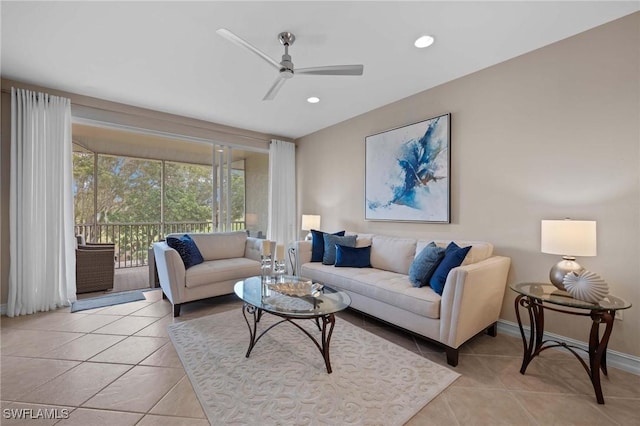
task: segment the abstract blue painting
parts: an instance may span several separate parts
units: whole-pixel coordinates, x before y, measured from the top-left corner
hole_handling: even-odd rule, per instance
[[[450,223],[450,180],[449,176],[450,152],[450,114],[445,114],[440,116],[366,137],[365,142],[365,220],[412,221]]]

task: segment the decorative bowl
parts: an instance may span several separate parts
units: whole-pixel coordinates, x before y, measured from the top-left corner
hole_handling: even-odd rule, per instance
[[[318,283],[313,283],[310,281],[305,282],[284,282],[272,284],[268,285],[270,289],[279,293],[291,296],[297,297],[310,296],[316,297],[320,295],[320,291],[324,286]]]
[[[592,303],[596,303],[602,300],[608,293],[608,286],[600,276],[587,270],[584,270],[577,273],[575,272],[570,272],[565,275],[563,282],[565,289],[573,298]]]

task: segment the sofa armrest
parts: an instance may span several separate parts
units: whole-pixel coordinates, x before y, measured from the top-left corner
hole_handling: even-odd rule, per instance
[[[295,251],[295,270],[298,275],[301,269],[301,265],[311,262],[312,248],[312,242],[308,240],[302,240],[300,241],[296,241],[292,244]]]
[[[175,304],[181,303],[183,297],[183,293],[186,283],[186,277],[184,264],[180,256],[176,250],[168,246],[166,242],[157,242],[153,244],[156,266],[160,283],[164,293],[171,302]]]
[[[452,269],[448,274],[441,301],[440,324],[441,341],[452,348],[456,348],[469,339],[497,321],[501,311],[510,263],[510,258],[501,256],[493,256],[482,261]]]

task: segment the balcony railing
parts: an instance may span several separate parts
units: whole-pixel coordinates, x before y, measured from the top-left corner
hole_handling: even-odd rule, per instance
[[[88,224],[75,224],[75,235],[83,235],[87,242],[106,243],[113,243],[115,247],[115,268],[125,268],[143,266],[148,264],[148,256],[152,243],[162,240],[167,233],[213,232],[213,225],[211,221],[202,222],[128,223]],[[243,230],[246,226],[244,221],[233,221],[230,231]]]

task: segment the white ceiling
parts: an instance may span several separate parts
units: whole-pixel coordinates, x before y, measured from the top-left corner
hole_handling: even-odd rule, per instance
[[[335,1],[313,2],[19,2],[1,1],[2,30],[1,73],[3,77],[57,89],[290,138],[300,137],[392,102],[554,42],[639,10],[640,1],[534,2],[341,2]],[[296,68],[340,64],[365,64],[363,77],[296,76],[285,84],[274,101],[261,101],[277,74],[266,62],[215,34],[216,29],[225,27],[279,61],[283,50],[276,37],[280,31],[294,32],[297,40],[289,50]],[[413,47],[413,40],[425,32],[436,37],[436,44],[422,51]],[[319,96],[322,102],[313,105],[306,102],[307,96]]]

